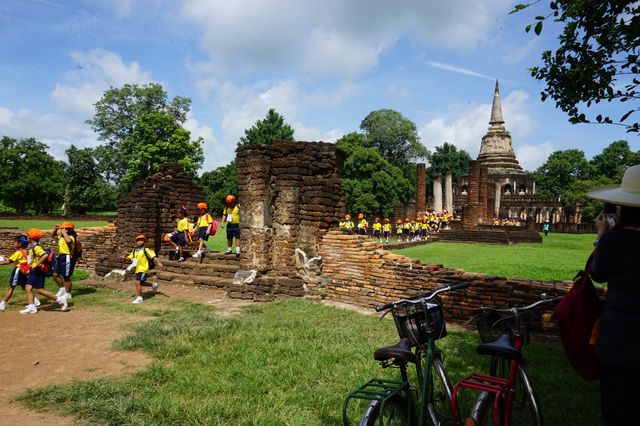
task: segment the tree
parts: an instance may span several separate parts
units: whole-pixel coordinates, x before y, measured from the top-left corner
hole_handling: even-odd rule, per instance
[[[564,200],[566,195],[571,189],[573,184],[578,180],[585,180],[591,178],[593,172],[591,164],[588,162],[583,151],[576,149],[569,149],[571,150],[557,151],[552,153],[548,158],[546,162],[533,173],[534,179],[536,181],[538,194],[543,197]]]
[[[122,196],[137,180],[143,178],[156,171],[160,161],[175,161],[182,162],[186,169],[197,169],[202,163],[201,145],[202,139],[191,141],[189,132],[182,127],[189,111],[191,100],[185,97],[174,97],[171,101],[167,101],[167,94],[160,84],[154,83],[147,85],[127,84],[120,88],[109,88],[95,105],[95,116],[86,122],[98,133],[98,138],[106,143],[96,149],[95,154],[99,161],[100,169],[107,179],[115,183]],[[149,158],[157,153],[163,157],[155,161]]]
[[[550,97],[556,102],[556,106],[568,114],[570,123],[591,123],[594,118],[587,118],[581,109],[603,101],[629,103],[629,110],[620,117],[596,116],[595,122],[624,126],[628,132],[640,132],[640,125],[636,114],[634,122],[626,120],[639,111],[638,102],[640,95],[637,90],[639,84],[640,64],[638,53],[640,42],[638,31],[640,27],[640,4],[635,0],[585,0],[581,1],[567,0],[553,0],[549,2],[550,13],[537,15],[534,31],[537,35],[541,33],[544,21],[551,18],[564,27],[559,38],[560,46],[556,51],[547,50],[542,53],[543,66],[530,68],[531,76],[547,84],[541,94],[542,101]],[[528,4],[517,4],[512,13],[523,10],[542,1],[538,0]],[[530,31],[533,25],[527,25],[526,32]]]
[[[633,152],[630,148],[628,142],[623,140],[619,140],[612,143],[603,150],[601,154],[595,155],[591,161],[595,176],[607,177],[615,181],[620,182],[625,170],[630,166],[640,163],[640,152]]]
[[[429,154],[427,158],[430,164],[427,173],[428,182],[433,182],[436,173],[443,174],[450,171],[452,174],[452,179],[454,183],[458,182],[460,177],[468,175],[468,168],[471,157],[465,150],[458,150],[455,145],[445,142],[442,146],[436,147],[434,152]]]
[[[65,151],[69,160],[65,170],[66,185],[65,190],[65,201],[69,211],[83,214],[89,211],[110,210],[114,208],[116,199],[115,192],[115,188],[108,183],[101,175],[96,161],[94,155],[93,149],[89,148],[78,149],[73,145]]]
[[[364,118],[360,125],[368,144],[374,148],[378,149],[384,159],[398,168],[402,169],[408,164],[413,162],[418,159],[428,157],[428,151],[421,143],[415,124],[396,111],[388,109],[381,109],[370,113]]]
[[[347,210],[354,213],[361,212],[368,214],[380,214],[387,217],[392,213],[394,206],[401,202],[406,202],[408,197],[412,193],[412,186],[399,169],[391,164],[382,157],[376,148],[356,148],[347,159],[344,165],[342,183],[342,188],[345,195]]]
[[[237,177],[235,160],[230,163],[209,172],[203,173],[201,177],[201,184],[203,188],[203,197],[209,206],[212,213],[221,214],[223,209],[226,195],[231,194],[237,195]]]
[[[373,146],[369,141],[363,134],[357,132],[353,132],[343,136],[336,141],[336,145],[345,152],[349,155],[359,148],[370,148]]]
[[[31,209],[36,214],[49,213],[63,205],[64,190],[63,177],[64,163],[56,160],[47,152],[48,146],[31,138],[18,140],[4,136],[0,142],[0,177],[3,183],[0,189],[0,197],[5,205],[13,208],[19,213],[24,213]]]
[[[281,140],[294,141],[294,130],[290,125],[285,123],[284,117],[271,108],[267,113],[265,119],[261,120],[257,120],[255,124],[250,128],[245,130],[245,135],[238,141],[237,149],[250,145],[259,144],[270,144],[275,140]]]

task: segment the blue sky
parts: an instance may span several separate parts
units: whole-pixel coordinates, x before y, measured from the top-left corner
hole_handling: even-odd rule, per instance
[[[160,82],[171,96],[187,96],[193,100],[187,128],[205,140],[205,172],[232,161],[238,138],[273,106],[294,127],[296,140],[334,141],[346,133],[359,130],[359,124],[370,111],[383,108],[395,109],[418,125],[422,143],[430,150],[446,141],[468,151],[473,159],[478,155],[481,139],[487,130],[495,80],[499,80],[506,128],[511,132],[517,157],[524,169],[534,170],[555,150],[579,148],[590,158],[616,139],[626,139],[634,150],[640,150],[639,138],[615,126],[570,125],[564,113],[555,109],[553,101],[540,102],[541,84],[529,76],[527,68],[540,64],[540,53],[557,45],[557,29],[548,24],[540,37],[523,32],[537,11],[508,15],[516,2],[504,0],[312,0],[0,0],[0,135],[18,138],[33,137],[48,144],[53,155],[66,160],[64,152],[69,146],[96,146],[99,142],[84,121],[93,116],[93,105],[107,88],[132,83]],[[614,105],[600,104],[601,111],[619,117],[625,112]]]

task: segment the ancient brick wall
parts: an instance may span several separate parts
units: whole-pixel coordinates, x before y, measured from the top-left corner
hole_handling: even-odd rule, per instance
[[[176,213],[183,205],[188,209],[188,217],[192,218],[198,214],[197,203],[202,201],[202,188],[198,185],[194,184],[192,179],[184,173],[182,165],[174,162],[161,165],[158,172],[137,185],[133,191],[118,201],[118,216],[116,220],[116,233],[111,246],[104,246],[104,252],[96,266],[96,273],[102,274],[116,268],[123,268],[127,263],[120,258],[130,252],[135,243],[135,235],[144,234],[147,238],[147,246],[157,251],[161,249],[163,235],[174,230]]]
[[[334,144],[321,142],[298,142],[276,141],[271,145],[258,145],[247,147],[239,152],[236,159],[238,172],[238,195],[241,217],[242,248],[244,253],[241,259],[241,268],[270,274],[274,276],[290,276],[295,268],[295,249],[300,248],[310,256],[316,256],[322,236],[331,228],[335,227],[346,211],[340,184],[343,154]]]
[[[465,282],[471,285],[466,291],[448,293],[442,296],[447,318],[459,320],[465,320],[469,318],[472,309],[481,306],[505,307],[515,305],[524,305],[535,302],[543,292],[563,295],[571,286],[571,281],[546,282],[524,279],[514,279],[484,274],[467,273],[461,269],[444,268],[440,265],[421,264],[419,261],[384,250],[380,245],[362,236],[348,235],[333,231],[325,234],[320,254],[323,259],[323,281],[320,288],[333,300],[366,307],[376,306],[392,301],[434,290],[441,285]],[[534,317],[534,326],[541,327],[541,312]],[[601,293],[605,293],[605,288],[597,287]]]

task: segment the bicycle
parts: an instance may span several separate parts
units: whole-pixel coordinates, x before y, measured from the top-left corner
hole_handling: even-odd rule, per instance
[[[472,406],[470,413],[464,420],[464,426],[484,425],[487,414],[490,410],[493,425],[509,426],[514,425],[543,425],[542,410],[526,368],[523,348],[529,341],[529,325],[531,313],[537,309],[557,303],[562,297],[551,297],[543,294],[543,298],[535,303],[522,307],[498,308],[482,307],[475,310],[470,322],[475,320],[482,342],[475,351],[479,354],[491,356],[489,375],[474,373],[457,383],[454,387],[451,404],[455,426],[461,418],[458,398],[461,387],[481,391]],[[499,337],[495,336],[498,330]]]
[[[433,292],[389,303],[375,308],[377,312],[392,313],[398,334],[401,339],[396,345],[377,349],[374,354],[374,359],[380,362],[383,369],[391,367],[400,369],[400,380],[372,379],[348,395],[343,404],[343,422],[345,426],[349,425],[347,406],[352,399],[370,400],[359,422],[359,426],[367,426],[399,424],[406,425],[426,425],[428,420],[431,425],[444,425],[451,420],[450,402],[452,395],[452,386],[442,362],[441,350],[435,344],[436,340],[446,336],[446,329],[441,301],[438,296],[443,293],[462,289],[468,287],[468,282],[442,287]],[[415,365],[418,387],[411,384],[408,377],[407,368],[410,363]]]

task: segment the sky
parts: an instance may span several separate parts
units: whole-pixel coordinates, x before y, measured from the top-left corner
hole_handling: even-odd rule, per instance
[[[536,170],[552,151],[581,148],[589,159],[615,140],[627,140],[633,150],[640,150],[640,138],[616,126],[572,125],[551,100],[539,100],[543,84],[529,76],[528,68],[541,64],[541,52],[557,47],[558,28],[548,23],[540,36],[523,31],[539,10],[508,14],[518,2],[502,0],[147,0],[0,0],[0,135],[19,139],[33,137],[49,146],[51,155],[66,161],[65,151],[69,146],[94,147],[101,143],[85,121],[94,115],[94,105],[107,89],[128,84],[161,83],[170,97],[185,96],[193,100],[185,128],[204,140],[205,158],[201,173],[227,164],[234,158],[237,140],[271,108],[275,108],[295,130],[295,140],[334,142],[345,134],[356,131],[367,114],[378,109],[394,109],[416,124],[422,142],[430,151],[448,141],[476,158],[490,117],[495,81],[499,81],[505,126],[511,134],[517,159],[525,170]],[[614,104],[601,103],[598,110],[619,118],[625,111]]]

